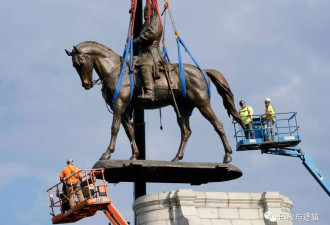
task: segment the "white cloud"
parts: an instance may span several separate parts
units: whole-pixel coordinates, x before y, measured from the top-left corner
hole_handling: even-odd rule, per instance
[[[51,216],[49,213],[52,211],[49,207],[50,204],[48,196],[46,192],[44,191],[36,190],[32,190],[32,193],[34,197],[33,201],[31,202],[30,203],[25,212],[18,213],[17,218],[17,219],[20,224],[38,225],[42,225],[45,221],[49,220],[49,224],[51,221]]]
[[[0,184],[0,188],[4,187],[4,186],[9,184],[13,182],[14,180],[19,179],[24,177],[28,177],[31,173],[32,171],[32,167],[29,165],[24,163],[14,162],[16,161],[12,161],[8,162],[2,162],[0,166],[0,178],[1,176]]]
[[[285,84],[274,87],[270,87],[271,89],[270,91],[271,95],[278,99],[277,100],[277,101],[288,102],[299,102],[300,100],[301,92],[299,91],[301,84],[301,79],[298,75],[286,74],[288,75],[283,75],[288,78],[283,81],[288,80]]]

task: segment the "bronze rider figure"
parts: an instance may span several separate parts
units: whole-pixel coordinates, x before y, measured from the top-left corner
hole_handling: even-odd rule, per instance
[[[134,48],[139,50],[138,51],[139,58],[136,64],[139,68],[143,78],[144,86],[141,97],[145,99],[155,100],[154,83],[154,77],[155,79],[159,78],[158,71],[158,65],[162,64],[159,62],[165,61],[160,51],[159,46],[160,41],[162,36],[162,27],[160,19],[158,16],[157,10],[154,4],[150,4],[151,8],[150,13],[150,23],[149,20],[148,10],[149,6],[147,5],[145,6],[144,11],[144,23],[142,27],[140,35],[133,40]]]

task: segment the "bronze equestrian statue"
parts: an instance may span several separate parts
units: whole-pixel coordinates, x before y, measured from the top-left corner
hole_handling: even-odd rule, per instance
[[[227,140],[222,124],[215,115],[210,105],[210,99],[208,86],[201,71],[196,67],[188,64],[184,66],[185,72],[186,86],[185,95],[183,95],[180,84],[178,64],[171,64],[165,61],[160,52],[159,48],[159,44],[162,34],[162,25],[156,8],[154,4],[150,4],[150,10],[148,4],[144,9],[144,18],[145,20],[140,35],[133,41],[134,49],[139,49],[139,56],[133,58],[134,83],[134,87],[131,100],[131,93],[129,71],[127,67],[118,93],[117,85],[121,68],[122,68],[124,59],[105,46],[95,42],[83,42],[73,48],[72,52],[66,51],[67,55],[72,56],[73,65],[76,69],[81,79],[83,87],[88,90],[93,87],[92,71],[95,69],[103,85],[102,90],[103,97],[108,105],[110,105],[114,113],[111,132],[111,138],[110,143],[105,153],[101,156],[100,160],[110,159],[110,154],[114,152],[117,135],[121,122],[131,143],[132,151],[131,160],[135,160],[139,154],[135,140],[134,131],[131,121],[131,116],[134,109],[154,109],[164,107],[170,105],[174,106],[177,116],[177,120],[181,130],[181,141],[178,152],[172,161],[182,160],[186,144],[191,134],[189,120],[191,113],[196,106],[205,118],[209,120],[222,140],[225,151],[224,163],[228,163],[232,160],[231,156],[232,150]],[[221,73],[214,70],[204,70],[208,77],[208,83],[210,79],[216,86],[219,94],[223,97],[223,102],[229,116],[232,115],[235,120],[244,127],[245,127],[235,107],[233,95],[226,80]]]
[[[139,154],[134,135],[134,130],[131,122],[131,118],[133,109],[156,109],[170,105],[174,106],[174,102],[170,90],[171,85],[181,116],[179,118],[179,112],[175,111],[177,115],[177,121],[181,130],[181,141],[178,152],[172,161],[182,160],[186,144],[191,134],[191,130],[189,124],[190,112],[197,107],[204,117],[211,123],[221,139],[224,147],[225,152],[224,163],[228,163],[232,160],[231,155],[232,151],[225,134],[222,124],[216,116],[213,111],[210,104],[210,98],[207,85],[201,72],[197,67],[187,64],[184,65],[185,70],[186,88],[186,99],[182,94],[180,83],[178,64],[167,64],[170,79],[166,80],[165,72],[160,70],[160,79],[155,80],[155,101],[147,101],[137,97],[142,88],[141,81],[141,75],[134,70],[135,76],[135,86],[132,99],[129,105],[130,93],[130,80],[127,68],[118,96],[113,105],[111,103],[118,79],[122,63],[129,63],[123,62],[123,58],[105,46],[96,42],[85,41],[75,46],[72,52],[66,50],[67,54],[72,57],[72,62],[80,77],[83,87],[87,90],[93,87],[92,72],[94,68],[102,83],[102,93],[107,104],[112,105],[114,115],[111,130],[111,138],[110,143],[105,153],[101,156],[100,160],[108,160],[115,149],[117,135],[121,122],[131,143],[132,151],[131,160],[135,160]],[[245,127],[235,107],[234,98],[229,86],[226,80],[221,73],[215,70],[205,69],[208,79],[211,80],[216,87],[218,92],[222,97],[224,106],[229,116],[231,115],[243,128]]]

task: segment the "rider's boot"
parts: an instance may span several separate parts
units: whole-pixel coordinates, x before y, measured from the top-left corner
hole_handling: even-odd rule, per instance
[[[156,100],[154,91],[150,89],[147,89],[147,90],[144,96],[145,99],[150,99],[151,101],[155,101]]]
[[[143,78],[145,86],[145,90],[146,90],[143,97],[145,99],[151,99],[149,100],[153,101],[155,100],[154,85],[154,81],[152,75],[152,69],[148,66],[141,66],[141,71]]]

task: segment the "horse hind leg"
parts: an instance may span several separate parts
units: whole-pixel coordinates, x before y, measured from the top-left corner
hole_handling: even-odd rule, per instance
[[[208,103],[208,105],[201,107],[199,107],[199,109],[202,114],[213,126],[216,131],[220,137],[222,141],[224,148],[225,152],[225,156],[223,162],[224,163],[228,163],[232,161],[232,157],[231,156],[232,150],[228,142],[223,126],[222,122],[218,119],[214,113],[214,112],[210,105]]]
[[[188,140],[191,135],[192,132],[191,131],[189,121],[190,115],[181,114],[181,118],[177,117],[177,121],[180,127],[181,133],[181,140],[180,144],[179,149],[176,155],[172,161],[175,162],[179,161],[179,160],[183,159],[184,151]]]

